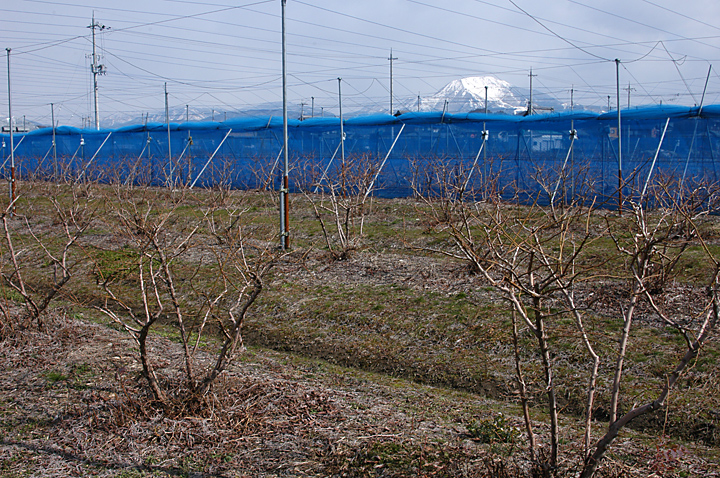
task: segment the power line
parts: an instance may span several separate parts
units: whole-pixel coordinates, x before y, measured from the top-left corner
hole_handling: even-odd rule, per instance
[[[678,37],[684,40],[695,41],[688,38],[682,35],[677,34],[636,20],[625,17],[621,15],[603,10],[596,7],[585,4],[580,2],[576,0],[567,0],[570,2],[617,18],[648,28],[652,29]],[[720,47],[713,45],[697,41],[699,43],[703,45],[711,48],[720,49]]]
[[[701,24],[720,31],[720,27],[697,19],[676,11],[663,6],[657,4],[648,0],[640,0],[646,3],[667,11],[679,16]]]
[[[567,43],[573,47],[589,55],[601,60],[606,61],[612,61],[612,60],[595,54],[575,44],[571,41],[556,33],[553,30],[546,26],[539,20],[528,12],[523,9],[516,4],[513,0],[507,0],[512,4],[519,10],[525,14],[534,21],[553,35],[559,39]]]

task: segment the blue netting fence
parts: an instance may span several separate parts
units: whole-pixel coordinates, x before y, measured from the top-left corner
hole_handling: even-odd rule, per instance
[[[479,194],[529,199],[554,196],[568,200],[588,194],[609,202],[618,195],[619,184],[626,198],[640,193],[650,177],[674,177],[681,184],[709,184],[718,182],[717,156],[720,136],[720,104],[701,108],[667,106],[622,110],[622,139],[617,131],[617,111],[604,114],[581,112],[526,116],[489,115],[479,114],[407,113],[399,116],[377,115],[346,119],[343,163],[340,143],[340,121],[336,118],[315,118],[289,122],[290,185],[294,189],[312,190],[320,180],[327,187],[354,167],[367,166],[373,177],[378,174],[371,194],[384,197],[401,197],[434,190],[444,182],[453,182]],[[242,118],[219,122],[170,123],[170,145],[167,124],[153,123],[100,131],[61,126],[55,129],[55,149],[51,127],[13,136],[17,177],[50,180],[68,179],[153,185],[278,189],[282,166],[282,118]],[[10,137],[3,133],[3,176],[9,177]]]

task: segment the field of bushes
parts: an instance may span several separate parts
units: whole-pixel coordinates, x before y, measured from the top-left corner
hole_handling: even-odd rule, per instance
[[[14,212],[3,215],[0,363],[6,372],[0,380],[0,476],[577,476],[583,466],[588,380],[593,365],[576,317],[599,360],[591,419],[593,444],[605,434],[613,410],[612,387],[629,303],[633,310],[616,413],[620,416],[656,398],[713,310],[712,295],[720,252],[720,219],[697,210],[672,221],[660,211],[617,211],[576,207],[549,208],[435,198],[383,199],[297,193],[290,198],[290,250],[279,250],[277,193],[264,191],[194,190],[21,182]],[[661,407],[632,420],[609,447],[596,476],[720,476],[720,348],[714,332],[685,367]],[[546,269],[570,281],[575,308],[569,309],[553,275],[535,297],[521,284],[543,279],[529,264],[540,256],[560,258]],[[656,238],[640,294],[632,268],[637,258],[626,253],[644,236]],[[526,322],[512,306],[513,297],[543,317],[550,366],[545,365],[530,312]],[[549,467],[552,444],[546,372],[549,366],[559,419],[558,460]],[[148,384],[136,330],[151,316],[145,352],[163,399]],[[201,387],[228,342],[234,352],[207,390]],[[523,402],[538,441],[530,457]],[[233,343],[233,325],[239,320],[239,337]]]

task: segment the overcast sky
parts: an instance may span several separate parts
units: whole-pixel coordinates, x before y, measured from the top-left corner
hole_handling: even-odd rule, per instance
[[[609,94],[615,107],[616,58],[620,59],[620,82],[623,88],[631,87],[631,105],[667,103],[692,105],[700,102],[709,66],[713,64],[704,104],[720,103],[720,2],[713,0],[458,0],[286,0],[289,102],[296,106],[303,102],[336,114],[338,106],[338,77],[342,77],[343,109],[367,103],[389,108],[389,59],[392,48],[394,76],[393,89],[396,104],[414,97],[432,95],[452,80],[470,76],[492,75],[527,89],[533,68],[533,90],[547,93],[566,103],[573,88],[575,101],[588,106],[606,106]],[[64,2],[44,0],[3,1],[0,7],[0,45],[10,49],[13,117],[50,124],[50,104],[54,102],[57,122],[77,126],[93,112],[91,61],[91,16],[107,29],[96,31],[98,51],[108,74],[99,77],[101,121],[113,115],[135,116],[164,110],[164,85],[167,81],[170,108],[213,108],[221,121],[225,112],[238,112],[259,104],[281,102],[281,0],[69,0]],[[0,115],[8,116],[7,92],[0,95]],[[621,104],[626,105],[628,91],[622,90]],[[6,71],[1,76],[6,90]]]

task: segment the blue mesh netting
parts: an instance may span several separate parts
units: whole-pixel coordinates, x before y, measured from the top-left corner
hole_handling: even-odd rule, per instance
[[[609,198],[617,194],[619,167],[617,112],[602,114],[582,112],[527,116],[486,115],[477,113],[449,114],[436,112],[356,117],[345,120],[345,164],[340,160],[340,123],[338,118],[317,118],[289,122],[290,181],[293,188],[309,187],[320,178],[334,155],[325,185],[331,183],[358,163],[377,170],[403,126],[402,131],[377,180],[373,194],[388,197],[408,196],[416,189],[427,191],[443,183],[464,183],[473,169],[467,188],[506,197],[521,194],[531,198],[543,191],[568,197],[591,185],[595,196]],[[56,153],[52,147],[52,128],[14,135],[17,171],[20,176],[50,179],[57,177],[163,185],[171,181],[203,187],[221,185],[237,188],[278,187],[282,158],[282,118],[246,118],[217,122],[170,124],[172,162],[168,161],[168,125],[157,123],[97,131],[64,126],[56,128]],[[679,178],[688,182],[715,182],[718,178],[715,156],[720,132],[720,104],[701,109],[677,106],[660,106],[622,111],[622,172],[626,193],[632,195],[643,189],[667,123],[667,130],[651,173]],[[3,174],[8,175],[9,135],[3,134]],[[489,133],[484,152],[478,156],[484,123]],[[578,132],[570,154],[571,126]]]

